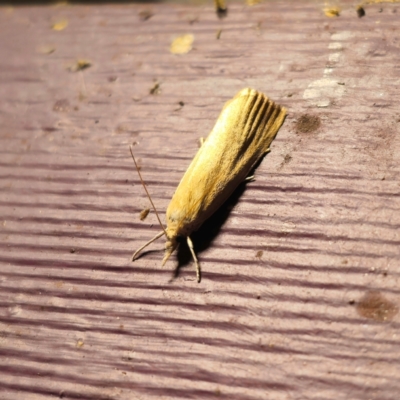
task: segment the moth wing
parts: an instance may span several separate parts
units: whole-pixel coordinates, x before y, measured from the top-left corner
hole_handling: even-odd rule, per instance
[[[235,189],[247,176],[249,172],[257,162],[268,150],[271,143],[284,120],[286,113],[286,109],[274,103],[263,94],[252,89],[247,88],[242,90],[232,99],[225,104],[214,127],[197,153],[183,177],[173,197],[167,210],[168,229],[176,231],[186,235],[195,230],[226,201]]]

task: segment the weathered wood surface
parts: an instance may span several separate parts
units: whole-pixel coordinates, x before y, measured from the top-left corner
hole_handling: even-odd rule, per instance
[[[0,201],[1,243],[0,268],[0,399],[8,399],[210,399],[396,399],[400,390],[399,280],[400,266],[400,108],[400,73],[399,4],[383,4],[366,7],[366,16],[358,19],[352,2],[343,2],[340,18],[326,18],[321,3],[302,1],[265,2],[254,7],[231,3],[227,18],[218,20],[211,4],[203,6],[153,4],[95,5],[0,8],[0,116],[1,122]],[[157,207],[164,213],[175,187],[197,149],[197,140],[211,129],[224,102],[245,86],[254,87],[287,107],[290,113],[271,150],[256,172],[256,181],[248,184],[193,238],[203,268],[203,281],[198,285],[189,253],[184,249],[162,269],[163,239],[133,264],[129,261],[130,253],[160,230],[153,212],[142,223],[138,213],[149,205],[129,156],[128,145],[135,142],[134,150]],[[195,38],[193,51],[181,56],[168,53],[173,37],[190,32]],[[67,69],[79,59],[91,61],[91,67],[76,73]],[[53,31],[50,26],[64,17],[69,25],[62,31]],[[168,282],[179,262],[183,267],[173,283]],[[148,94],[156,81],[160,83],[159,93]],[[152,17],[144,21],[138,13],[149,10]],[[299,124],[306,114],[313,116],[302,128]]]

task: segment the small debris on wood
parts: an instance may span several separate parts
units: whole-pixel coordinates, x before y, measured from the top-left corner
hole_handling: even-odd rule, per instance
[[[142,210],[139,215],[140,220],[143,221],[146,219],[150,211],[150,209],[148,208],[146,208]]]
[[[392,302],[386,299],[380,292],[376,291],[368,291],[361,299],[357,305],[357,311],[359,315],[372,320],[379,322],[387,322],[393,319],[393,318],[398,312],[398,307]]]
[[[314,132],[320,127],[321,123],[320,118],[317,116],[309,114],[305,114],[301,116],[300,117],[296,123],[296,130],[301,133],[310,133]]]
[[[292,156],[290,154],[286,154],[284,158],[283,164],[287,164],[288,163],[292,160]]]
[[[189,52],[192,48],[194,37],[192,34],[185,34],[174,39],[171,44],[170,48],[170,52],[173,54],[185,54]]]
[[[216,38],[217,40],[220,39],[222,31],[222,29],[220,29],[217,31]]]
[[[152,95],[156,95],[160,93],[161,93],[161,89],[160,87],[161,83],[157,81],[153,84],[153,85],[149,91],[150,94]]]
[[[263,251],[259,250],[259,252],[258,250],[255,256],[257,258],[258,258],[260,261],[263,255]]]
[[[324,14],[328,17],[332,18],[335,17],[339,17],[341,9],[338,7],[329,7],[324,9]]]
[[[366,14],[364,8],[362,6],[358,6],[356,10],[357,12],[358,17],[361,18],[365,16]]]
[[[189,14],[187,19],[190,25],[194,25],[192,24],[197,23],[199,22],[199,17],[200,16],[196,15],[191,14],[190,16]]]
[[[143,10],[138,13],[138,14],[141,21],[146,21],[150,19],[154,14],[149,10]]]
[[[68,25],[68,20],[66,19],[62,19],[52,24],[51,28],[56,31],[61,31],[65,29]]]
[[[178,108],[177,108],[173,111],[178,111],[182,109],[184,105],[184,102],[183,101],[179,101],[178,104]]]
[[[71,111],[71,106],[69,101],[67,100],[69,99],[60,99],[55,102],[53,106],[53,111],[58,112],[67,112]]]
[[[228,10],[225,3],[225,0],[214,0],[216,12],[218,17],[221,18],[223,18],[227,16],[227,12]]]
[[[48,55],[51,54],[56,51],[56,47],[53,45],[43,45],[38,48],[38,52],[42,54]]]
[[[78,60],[72,65],[68,67],[68,70],[72,72],[76,72],[84,70],[88,68],[92,65],[90,61],[82,59]]]

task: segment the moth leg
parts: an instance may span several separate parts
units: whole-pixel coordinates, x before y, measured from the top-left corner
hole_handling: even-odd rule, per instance
[[[199,140],[199,144],[201,148],[204,143],[205,141],[205,138],[204,137],[200,137]]]
[[[159,238],[166,233],[164,231],[160,231],[156,236],[141,247],[132,255],[132,261],[134,261],[135,260],[137,255],[145,248],[153,242]]]
[[[187,238],[187,243],[190,250],[196,266],[196,270],[197,282],[200,283],[201,279],[201,272],[200,265],[197,258],[195,253],[194,250],[192,241],[188,235]]]
[[[248,177],[243,181],[246,182],[250,182],[255,181],[255,179],[254,175]],[[271,151],[270,148],[267,148],[264,155],[268,154]]]
[[[254,175],[250,176],[245,179],[245,182],[250,182],[255,181],[255,179]]]

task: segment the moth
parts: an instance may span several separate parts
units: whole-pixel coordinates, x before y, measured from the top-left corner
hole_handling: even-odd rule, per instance
[[[269,147],[284,121],[287,110],[269,99],[266,95],[253,89],[245,88],[238,92],[235,97],[225,104],[214,127],[199,149],[179,184],[166,211],[167,228],[164,228],[156,210],[155,211],[163,230],[152,239],[137,250],[132,257],[133,262],[139,253],[150,244],[162,236],[166,235],[165,253],[162,263],[163,267],[182,239],[185,238],[196,266],[197,281],[201,282],[201,270],[190,235],[200,227],[230,196],[237,187],[248,178],[249,174],[261,158],[270,151]],[[152,204],[155,209],[139,171],[137,167],[140,179]],[[132,158],[136,164],[131,148]]]

